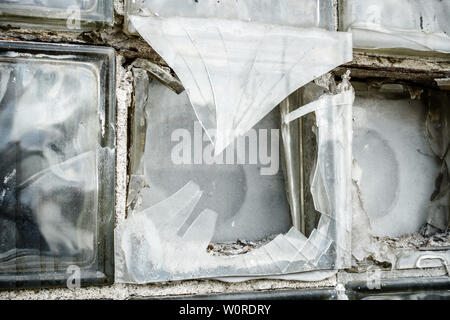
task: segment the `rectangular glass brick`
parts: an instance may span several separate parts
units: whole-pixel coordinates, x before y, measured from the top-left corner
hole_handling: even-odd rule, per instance
[[[115,109],[114,104],[114,68],[115,54],[113,49],[67,45],[56,45],[1,41],[0,46],[0,252],[0,287],[14,288],[25,287],[65,286],[69,283],[85,285],[110,283],[113,278],[113,236],[115,143],[114,132]]]
[[[59,29],[80,30],[91,29],[113,25],[113,0],[48,0],[44,1],[38,0],[0,0],[0,24],[26,28],[30,27],[61,30]]]

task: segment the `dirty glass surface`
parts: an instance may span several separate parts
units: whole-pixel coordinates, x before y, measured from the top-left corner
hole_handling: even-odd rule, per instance
[[[173,16],[197,18],[217,18],[238,20],[252,22],[285,25],[299,27],[317,27],[326,29],[332,31],[336,30],[335,20],[337,20],[333,4],[333,0],[319,0],[315,1],[307,0],[225,0],[218,1],[212,0],[187,0],[183,1],[173,0],[126,0],[126,27],[130,33],[135,33],[136,30],[127,17],[137,14],[142,14],[151,16],[166,17]]]
[[[435,186],[435,180],[439,174],[441,165],[439,159],[433,152],[427,136],[426,123],[428,115],[428,106],[422,99],[412,99],[407,87],[400,84],[384,84],[380,86],[371,87],[361,83],[358,87],[354,108],[354,142],[353,149],[355,161],[362,172],[360,183],[361,200],[364,208],[369,218],[373,234],[382,237],[386,236],[395,237],[405,234],[417,232],[426,222],[428,209]]]
[[[114,51],[100,48],[0,42],[0,174],[0,287],[65,285],[68,267],[73,266],[81,271],[82,284],[103,283],[111,280],[112,272],[112,222],[114,203],[114,102],[112,81],[114,73]]]
[[[0,0],[0,24],[7,25],[12,25],[20,27],[39,27],[55,29],[74,29],[72,30],[86,29],[113,24],[113,0],[17,0]]]
[[[341,29],[353,32],[354,47],[366,49],[391,48],[403,48],[424,51],[450,52],[450,40],[449,36],[450,28],[450,0],[398,0],[394,1],[388,0],[342,0],[341,17]]]

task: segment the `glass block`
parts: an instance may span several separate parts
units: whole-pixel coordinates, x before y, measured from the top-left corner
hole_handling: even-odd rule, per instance
[[[354,47],[364,49],[388,49],[399,48],[420,51],[450,52],[450,39],[448,35],[450,31],[450,23],[448,18],[450,14],[450,0],[398,0],[394,1],[388,0],[341,0],[341,29],[353,32]]]
[[[0,148],[2,156],[0,162],[0,287],[7,288],[83,285],[111,283],[113,277],[113,248],[115,140],[114,135],[115,112],[114,83],[115,54],[113,49],[96,47],[13,42],[2,41],[0,45]]]
[[[128,16],[136,14],[140,14],[164,17],[176,16],[194,18],[215,18],[257,22],[262,23],[285,25],[299,27],[315,27],[324,28],[331,31],[336,30],[336,17],[333,0],[319,0],[315,1],[305,0],[231,0],[212,1],[206,0],[186,0],[181,2],[177,0],[126,0],[126,29],[131,33],[136,33],[136,31],[129,21]]]
[[[113,17],[114,11],[113,4],[113,0],[23,0],[19,1],[15,0],[0,0],[0,24],[26,28],[31,27],[38,28],[62,30],[83,30],[109,26],[113,26]]]
[[[291,167],[297,165],[296,149],[286,142],[290,136],[284,128],[286,115],[277,107],[253,128],[218,155],[214,156],[214,148],[198,120],[185,92],[177,95],[169,86],[169,82],[162,83],[149,77],[148,71],[134,69],[135,82],[134,111],[131,123],[128,210],[128,218],[115,228],[116,282],[145,284],[144,283],[204,278],[251,277],[274,277],[313,271],[321,271],[328,276],[328,271],[349,265],[350,254],[351,208],[350,178],[351,162],[351,105],[354,95],[353,90],[327,95],[331,100],[323,103],[317,112],[317,158],[311,179],[311,189],[317,210],[323,213],[308,238],[292,224],[290,200],[299,194],[294,194],[286,177],[295,174]]]
[[[377,237],[395,237],[416,232],[427,222],[427,213],[430,207],[432,196],[435,189],[435,180],[439,176],[441,165],[438,155],[433,152],[429,134],[429,124],[427,120],[430,116],[431,106],[437,107],[436,98],[432,104],[424,92],[421,99],[411,99],[411,95],[406,86],[394,83],[387,83],[380,85],[369,85],[365,83],[352,82],[357,90],[353,110],[354,128],[353,153],[355,161],[361,172],[360,183],[361,202],[370,220],[372,232]]]

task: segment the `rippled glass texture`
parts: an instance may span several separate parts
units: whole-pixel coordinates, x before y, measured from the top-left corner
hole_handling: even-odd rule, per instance
[[[0,286],[14,287],[21,286],[40,286],[64,284],[71,272],[67,273],[69,266],[76,266],[69,270],[80,270],[81,283],[102,283],[111,278],[112,262],[109,252],[112,248],[112,220],[114,209],[114,111],[113,97],[114,50],[102,48],[0,42],[0,251]]]

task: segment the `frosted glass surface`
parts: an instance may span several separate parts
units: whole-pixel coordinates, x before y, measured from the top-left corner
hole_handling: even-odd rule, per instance
[[[450,39],[448,35],[450,31],[450,0],[343,0],[342,17],[342,25],[345,30],[353,33],[355,47],[368,49],[379,48],[406,48],[414,50],[450,52]]]
[[[130,18],[141,35],[165,60],[174,70],[183,84],[198,118],[215,147],[215,155],[219,154],[236,138],[244,134],[263,118],[285,98],[298,88],[319,76],[352,59],[351,34],[332,32],[314,28],[304,29],[257,23],[250,23],[237,20],[189,18],[172,17],[165,18],[136,15]]]
[[[380,94],[371,96],[357,96],[354,105],[354,137],[353,154],[362,171],[361,186],[361,195],[365,209],[370,219],[373,234],[377,236],[388,236],[393,237],[418,231],[426,222],[427,210],[434,187],[435,179],[439,173],[440,165],[431,149],[426,135],[425,126],[427,108],[422,101],[413,100],[407,95],[398,94],[392,97]]]

